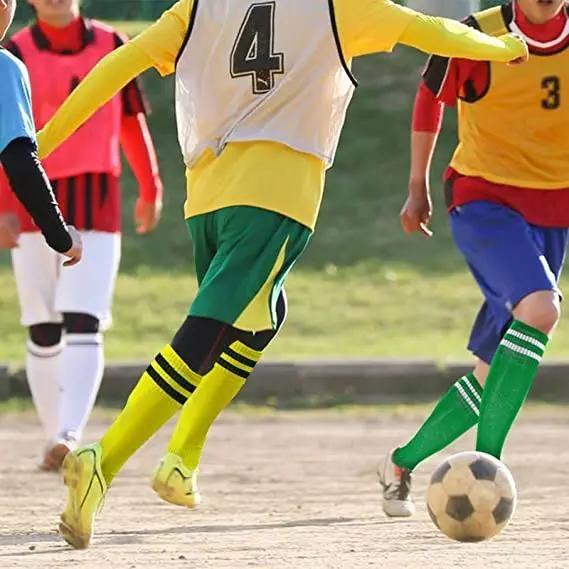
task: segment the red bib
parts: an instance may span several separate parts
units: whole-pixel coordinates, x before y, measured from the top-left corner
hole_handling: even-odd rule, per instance
[[[37,130],[41,129],[55,113],[71,92],[100,60],[116,48],[116,35],[112,29],[98,22],[88,21],[90,37],[83,50],[72,54],[56,53],[44,48],[34,35],[33,28],[26,28],[11,38],[20,51],[29,72],[32,88],[32,101],[34,117]],[[71,177],[87,173],[107,173],[118,176],[121,170],[120,149],[120,132],[122,112],[122,100],[118,94],[59,148],[43,162],[45,168],[50,179],[58,179]]]

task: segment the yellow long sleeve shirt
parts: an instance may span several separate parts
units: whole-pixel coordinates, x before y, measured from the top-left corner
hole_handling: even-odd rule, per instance
[[[325,167],[321,160],[278,143],[260,142],[230,143],[218,157],[206,150],[194,166],[186,172],[188,192],[185,208],[187,218],[230,206],[241,205],[254,206],[283,214],[312,229],[315,225],[324,191]],[[507,62],[525,55],[526,47],[522,41],[511,36],[493,38],[451,20],[426,16],[395,4],[389,0],[333,0],[341,46],[346,59],[377,52],[390,52],[398,42],[438,55]],[[40,157],[46,157],[117,92],[139,74],[153,66],[164,76],[174,73],[176,60],[186,37],[194,0],[180,0],[156,22],[130,42],[104,58],[85,79],[38,135]]]

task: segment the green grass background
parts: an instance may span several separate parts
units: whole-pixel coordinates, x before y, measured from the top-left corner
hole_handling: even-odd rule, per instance
[[[435,210],[433,239],[404,236],[399,227],[398,213],[405,196],[409,153],[408,147],[410,114],[414,92],[425,57],[400,47],[391,55],[375,56],[356,62],[355,72],[362,82],[349,113],[335,166],[329,174],[324,204],[317,230],[309,248],[287,283],[290,305],[290,318],[279,340],[270,348],[270,358],[355,357],[429,357],[441,359],[468,357],[463,347],[481,298],[449,236],[439,179],[457,138],[453,111],[447,112],[445,131],[440,143],[433,173]],[[152,236],[138,237],[133,233],[132,208],[137,189],[127,168],[125,177],[124,238],[123,260],[115,301],[115,324],[107,335],[107,353],[111,360],[147,359],[168,340],[184,318],[195,291],[191,246],[181,212],[185,194],[182,162],[177,144],[173,108],[173,83],[150,71],[142,80],[154,110],[149,122],[156,141],[166,191],[164,216],[161,226]],[[0,254],[0,361],[20,362],[24,353],[25,332],[18,325],[17,301],[7,253]],[[569,328],[562,324],[549,354],[563,357],[569,353]],[[141,24],[130,22],[126,31],[134,32]]]

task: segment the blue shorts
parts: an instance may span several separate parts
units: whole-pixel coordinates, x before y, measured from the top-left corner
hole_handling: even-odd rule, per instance
[[[558,291],[558,284],[565,257],[569,229],[532,226],[519,214],[510,208],[492,202],[476,201],[456,208],[450,214],[450,225],[454,240],[465,259],[485,298],[473,327],[468,348],[474,355],[489,364],[512,318],[512,310],[523,298],[536,291],[549,290]]]

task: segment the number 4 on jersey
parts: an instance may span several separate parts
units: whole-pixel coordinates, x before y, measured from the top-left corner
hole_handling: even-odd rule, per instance
[[[274,75],[284,73],[284,53],[274,53],[274,28],[275,6],[274,2],[251,4],[242,24],[234,45],[231,56],[231,74],[232,78],[252,76],[253,94],[266,94],[274,87]]]

